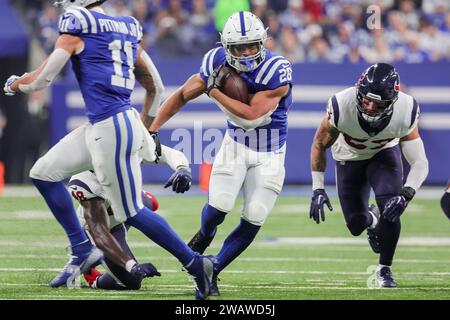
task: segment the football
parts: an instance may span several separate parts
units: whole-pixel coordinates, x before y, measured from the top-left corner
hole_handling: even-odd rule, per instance
[[[239,75],[234,68],[224,66],[221,68],[220,73],[226,73],[223,81],[222,86],[220,91],[229,97],[244,103],[248,104],[249,100],[248,92],[248,88],[246,83]]]

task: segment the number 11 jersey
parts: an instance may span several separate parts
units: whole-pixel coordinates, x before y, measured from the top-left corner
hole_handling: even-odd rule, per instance
[[[89,120],[93,124],[108,118],[113,115],[126,110],[130,108],[130,96],[135,85],[134,66],[136,62],[138,44],[142,38],[142,28],[137,20],[133,17],[119,16],[113,17],[100,12],[86,9],[82,7],[72,7],[66,10],[59,23],[59,34],[70,34],[80,37],[84,42],[84,48],[78,53],[71,57],[72,66],[78,81],[86,106],[86,114]]]

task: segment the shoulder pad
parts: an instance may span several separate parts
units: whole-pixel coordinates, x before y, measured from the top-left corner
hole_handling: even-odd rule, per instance
[[[208,77],[212,74],[213,70],[219,66],[220,65],[225,63],[226,61],[225,51],[222,47],[219,47],[212,49],[205,54],[203,58],[201,67],[200,68],[200,75],[205,82],[207,81]]]
[[[89,10],[81,7],[74,7],[66,10],[59,20],[59,24],[58,28],[60,33],[65,33],[77,35],[91,33],[97,33],[97,22],[95,18]]]
[[[269,59],[263,62],[259,70],[256,75],[255,82],[256,83],[266,86],[270,89],[273,89],[280,86],[292,83],[292,68],[290,62],[281,56],[274,56]]]

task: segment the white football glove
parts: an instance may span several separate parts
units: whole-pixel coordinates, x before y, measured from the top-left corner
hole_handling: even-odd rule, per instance
[[[10,96],[14,96],[17,92],[11,89],[11,85],[17,80],[22,77],[15,75],[13,75],[9,77],[5,83],[4,87],[4,91],[5,95]]]

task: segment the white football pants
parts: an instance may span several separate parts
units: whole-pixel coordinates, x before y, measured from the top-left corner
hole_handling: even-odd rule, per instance
[[[244,145],[234,141],[227,133],[224,139],[220,150],[215,158],[212,170],[209,187],[209,205],[223,212],[229,213],[234,206],[237,197],[242,186],[244,186],[244,206],[241,217],[250,223],[259,226],[263,225],[267,217],[273,208],[284,183],[285,171],[284,165],[285,157],[286,145],[276,151],[268,152],[258,152],[250,149]]]
[[[88,123],[71,132],[54,146],[42,157],[36,162],[30,172],[30,178],[53,182],[61,181],[75,174],[88,170],[94,170],[98,179],[111,202],[111,206],[116,220],[123,222],[128,218],[134,216],[143,206],[141,197],[142,183],[141,162],[143,158],[148,161],[155,161],[155,144],[140,119],[138,112],[134,109],[131,109],[94,124]]]

